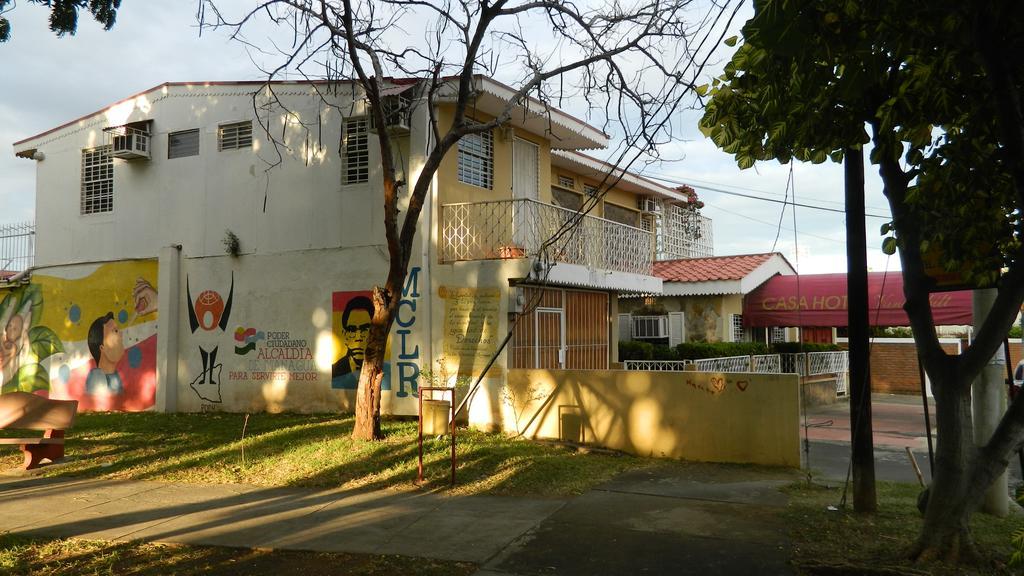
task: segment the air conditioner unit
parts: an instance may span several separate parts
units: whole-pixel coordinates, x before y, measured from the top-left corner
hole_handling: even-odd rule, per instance
[[[103,129],[107,142],[111,148],[111,156],[120,159],[130,160],[143,159],[147,160],[151,159],[151,148],[152,120],[142,120],[109,127]]]
[[[386,129],[389,133],[396,133],[407,134],[410,130],[411,118],[412,114],[411,99],[406,92],[382,96],[383,114],[385,119]],[[376,123],[374,115],[370,114],[370,131],[377,131]]]
[[[659,213],[661,210],[661,203],[657,198],[649,196],[643,196],[638,198],[638,209],[643,212],[648,213]]]
[[[641,340],[646,339],[661,339],[669,337],[668,316],[633,316],[631,334],[633,339]]]
[[[150,147],[150,135],[146,132],[129,128],[122,134],[113,134],[111,140],[111,155],[116,158],[129,160],[140,159],[144,159],[148,160],[151,158]]]

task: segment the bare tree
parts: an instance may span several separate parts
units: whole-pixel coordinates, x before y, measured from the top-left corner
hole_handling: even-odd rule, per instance
[[[588,119],[618,141],[613,163],[627,166],[638,158],[655,159],[658,146],[674,139],[681,110],[699,101],[698,77],[734,13],[727,4],[673,0],[605,1],[594,7],[558,1],[382,0],[267,0],[238,17],[221,11],[214,0],[203,0],[198,15],[203,28],[228,28],[235,39],[247,43],[246,30],[269,23],[291,35],[288,48],[273,47],[280,64],[268,72],[269,80],[289,72],[303,77],[355,82],[376,126],[386,126],[386,89],[396,77],[420,80],[420,102],[426,106],[433,141],[415,183],[399,180],[391,133],[378,130],[389,269],[385,282],[372,290],[375,310],[358,385],[354,438],[380,439],[380,407],[385,347],[408,271],[418,219],[433,178],[446,154],[465,136],[484,133],[507,123],[519,105],[547,113],[566,102],[586,102]],[[512,88],[500,113],[490,121],[475,121],[468,115],[478,95],[479,75],[493,77]],[[436,113],[439,101],[453,106],[451,126],[441,126]],[[399,223],[399,200],[408,191],[404,216]]]

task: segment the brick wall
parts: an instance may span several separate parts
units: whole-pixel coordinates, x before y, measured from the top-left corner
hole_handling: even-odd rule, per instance
[[[871,365],[872,391],[879,393],[904,394],[920,394],[920,386],[919,371],[915,344],[909,340],[905,343],[881,342],[872,342],[870,359]],[[1022,357],[1022,345],[1018,342],[1010,342],[1010,348],[1012,361],[1011,366],[1015,366]],[[956,353],[956,345],[951,343],[941,345],[947,353]],[[846,348],[846,344],[841,342],[840,347]],[[966,350],[966,340],[961,345]]]

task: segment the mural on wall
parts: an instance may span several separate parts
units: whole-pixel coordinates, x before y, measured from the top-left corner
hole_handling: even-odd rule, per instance
[[[152,406],[155,399],[157,293],[156,289],[157,265],[156,261],[130,261],[64,269],[51,275],[35,273],[30,284],[0,292],[0,392],[23,391],[39,393],[54,398],[78,399],[80,410],[142,410]]]
[[[332,363],[331,380],[331,387],[335,389],[356,390],[357,388],[374,310],[371,291],[348,291],[332,293],[332,331],[337,341],[341,343],[342,354]],[[391,390],[390,374],[391,370],[390,355],[390,336],[386,349],[381,390]]]
[[[229,379],[236,381],[280,382],[299,381],[318,381],[319,375],[312,350],[306,339],[294,338],[288,330],[262,331],[252,327],[239,326],[235,331],[235,355],[240,356],[249,356],[245,363],[239,364],[240,370],[229,370]]]
[[[39,285],[28,285],[7,293],[0,301],[0,325],[3,329],[0,339],[0,394],[16,391],[33,392],[37,390],[49,390],[49,374],[40,364],[56,353],[63,352],[63,346],[58,336],[49,327],[38,325],[44,303]]]
[[[448,368],[456,371],[459,375],[474,376],[479,374],[497,350],[499,338],[500,288],[479,288],[440,286],[439,295],[445,302],[443,353],[449,364]],[[500,374],[499,365],[491,368],[492,374]]]
[[[221,372],[224,365],[217,362],[219,347],[219,340],[226,330],[230,317],[233,299],[234,279],[232,271],[230,286],[226,300],[216,291],[207,289],[203,291],[193,300],[190,285],[190,279],[186,276],[186,291],[190,328],[194,338],[198,340],[197,344],[202,364],[202,372],[189,384],[200,399],[217,404],[222,403],[221,386]]]
[[[717,342],[722,340],[722,316],[720,310],[712,299],[694,298],[685,300],[684,309],[684,315],[686,326],[687,339],[691,341]]]
[[[332,365],[331,388],[356,391],[374,309],[371,291],[349,291],[332,293],[332,330],[336,341],[341,344],[340,354]],[[418,286],[420,267],[411,267],[394,318],[394,332],[399,340],[399,352],[397,356],[397,388],[394,392],[394,398],[416,398],[418,394],[418,383],[420,376],[420,347],[414,342],[413,330],[417,322],[417,308],[420,297]],[[386,346],[381,390],[392,391],[391,371],[392,338],[389,334]]]

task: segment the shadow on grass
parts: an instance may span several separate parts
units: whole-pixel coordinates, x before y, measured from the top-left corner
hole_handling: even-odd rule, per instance
[[[244,443],[240,438],[246,416],[239,414],[83,414],[68,441],[69,463],[44,474],[60,476],[223,484],[227,483],[318,488],[415,488],[418,453],[415,421],[385,420],[385,441],[369,443],[350,439],[353,417],[332,415],[258,414],[249,417]],[[626,456],[578,454],[573,450],[464,429],[457,436],[457,492],[463,494],[479,492],[557,496],[577,494],[618,472],[645,465],[643,460]],[[419,488],[442,489],[450,486],[450,447],[447,437],[424,439],[424,482]]]
[[[476,570],[475,564],[396,556],[288,551],[273,551],[238,548],[150,544],[139,542],[113,543],[73,540],[43,540],[0,534],[0,567],[13,576],[52,576],[72,574],[129,574],[143,576],[162,576],[166,574],[236,576],[258,574],[327,576],[413,574],[425,576],[467,575]]]

